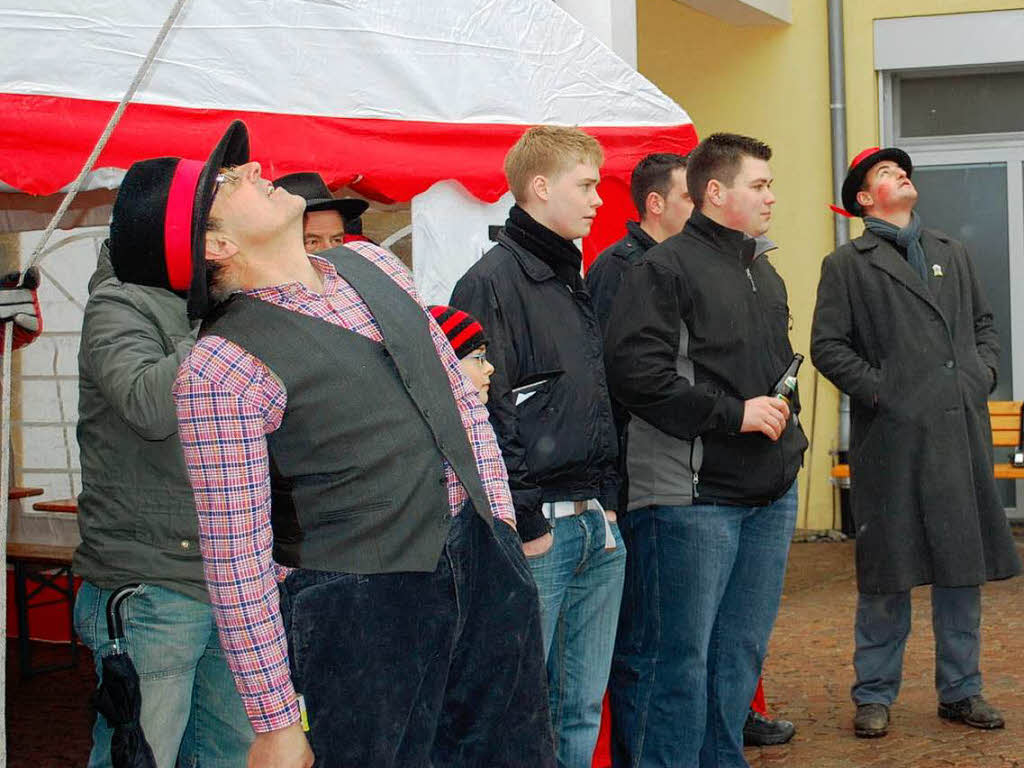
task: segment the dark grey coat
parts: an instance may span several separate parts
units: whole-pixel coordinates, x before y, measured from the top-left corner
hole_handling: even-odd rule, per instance
[[[836,250],[824,259],[812,330],[811,353],[814,364],[836,386],[850,395],[852,412],[850,453],[852,510],[857,527],[857,569],[859,590],[864,593],[892,593],[931,583],[946,587],[974,585],[1019,574],[1021,565],[992,474],[993,450],[986,396],[995,386],[999,346],[992,316],[963,245],[940,232],[925,229],[922,237],[928,270],[927,287],[893,245],[869,232]]]

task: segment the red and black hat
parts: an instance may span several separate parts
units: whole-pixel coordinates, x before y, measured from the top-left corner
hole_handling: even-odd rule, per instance
[[[340,214],[344,223],[358,219],[370,205],[367,201],[357,198],[334,198],[326,184],[317,172],[299,172],[280,177],[273,182],[275,187],[281,187],[290,193],[306,199],[306,211],[335,210]]]
[[[481,324],[470,314],[452,307],[440,305],[431,305],[428,309],[446,335],[458,358],[462,359],[481,346],[485,346],[488,342]]]
[[[865,177],[872,167],[878,163],[887,160],[895,161],[906,173],[909,179],[913,171],[913,166],[910,156],[904,151],[895,147],[884,148],[872,147],[862,151],[853,158],[842,187],[842,200],[845,210],[830,206],[836,212],[850,217],[857,216],[863,216],[863,209],[856,199],[858,192],[862,189]]]
[[[210,309],[205,263],[205,234],[216,186],[216,178],[222,167],[246,164],[249,159],[249,141],[246,126],[240,121],[233,121],[205,162],[173,157],[150,159],[134,163],[126,173],[114,204],[110,229],[110,256],[116,276],[123,282],[160,287],[187,296],[189,318],[196,319],[204,317]]]

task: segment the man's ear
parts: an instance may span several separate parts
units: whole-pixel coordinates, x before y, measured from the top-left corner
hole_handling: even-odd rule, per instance
[[[665,209],[665,201],[661,194],[655,191],[650,191],[645,200],[645,208],[648,213],[656,215],[661,215]]]
[[[862,208],[867,208],[873,205],[873,196],[866,190],[860,190],[857,194],[855,198]]]
[[[550,197],[550,186],[548,178],[542,175],[536,175],[531,179],[529,187],[533,194],[540,200],[544,202],[548,201]]]
[[[704,199],[712,204],[716,206],[721,206],[723,202],[723,194],[725,187],[719,180],[712,178],[708,182],[706,187]]]
[[[208,261],[221,262],[228,260],[238,253],[239,249],[235,242],[224,234],[216,231],[206,233],[205,244],[205,257]]]

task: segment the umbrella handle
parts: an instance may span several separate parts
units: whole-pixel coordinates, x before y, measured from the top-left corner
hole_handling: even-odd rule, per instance
[[[140,588],[141,584],[136,583],[124,585],[113,591],[108,599],[106,609],[106,617],[109,640],[116,642],[122,639],[124,635],[122,618],[120,612],[121,603]]]

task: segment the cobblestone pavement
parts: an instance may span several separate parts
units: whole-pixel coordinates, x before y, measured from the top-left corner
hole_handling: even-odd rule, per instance
[[[795,722],[798,731],[790,745],[745,751],[752,768],[941,768],[1024,768],[1024,578],[987,584],[983,589],[982,671],[986,698],[1003,712],[1007,725],[1004,730],[984,732],[937,718],[934,685],[934,655],[929,588],[913,591],[913,629],[907,645],[902,690],[892,710],[889,735],[881,739],[856,739],[852,730],[853,706],[848,692],[852,683],[853,621],[856,599],[853,542],[793,544],[782,604],[763,673],[770,712]]]
[[[794,543],[780,614],[765,667],[765,685],[771,712],[796,722],[798,733],[788,746],[746,750],[752,768],[1024,768],[1024,578],[989,584],[983,590],[983,670],[986,696],[1005,713],[1007,729],[986,733],[938,719],[933,686],[933,651],[928,588],[916,590],[913,597],[913,632],[908,643],[902,692],[893,710],[890,734],[883,739],[863,740],[853,737],[849,688],[852,682],[852,626],[856,597],[852,543]],[[16,641],[7,642],[8,765],[12,768],[77,768],[86,764],[91,720],[87,701],[95,680],[90,656],[84,651],[78,670],[44,674],[26,681],[18,680]],[[38,645],[36,664],[63,661],[67,656],[67,646]]]

